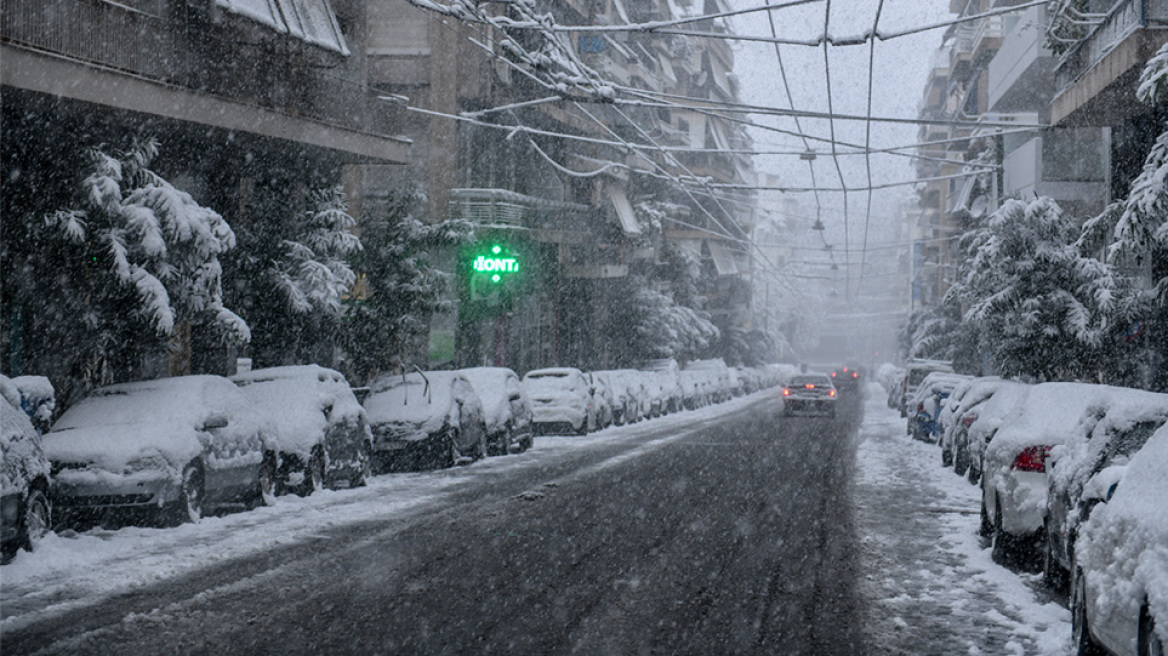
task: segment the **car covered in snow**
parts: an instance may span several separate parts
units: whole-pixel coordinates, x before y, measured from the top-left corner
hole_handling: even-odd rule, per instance
[[[50,463],[41,445],[41,439],[34,427],[31,418],[21,406],[21,397],[12,381],[0,375],[0,561],[7,562],[22,548],[32,551],[39,539],[47,533],[52,524],[52,510],[50,498]]]
[[[1157,430],[1131,458],[1126,466],[1118,465],[1087,480],[1082,497],[1098,504],[1080,528],[1075,545],[1071,600],[1072,625],[1077,654],[1099,653],[1100,647],[1115,655],[1159,656],[1163,653],[1168,640],[1168,478],[1168,425]]]
[[[1066,581],[1074,559],[1074,541],[1081,523],[1087,519],[1099,499],[1085,498],[1085,491],[1099,485],[1097,479],[1105,479],[1108,485],[1116,481],[1135,453],[1141,449],[1155,431],[1168,422],[1168,395],[1135,389],[1125,390],[1116,389],[1116,395],[1102,399],[1088,407],[1077,430],[1070,434],[1065,444],[1053,448],[1048,467],[1050,483],[1045,534],[1043,568],[1044,576],[1049,583],[1059,586]]]
[[[585,434],[598,426],[597,408],[593,396],[595,390],[579,369],[562,367],[529,371],[522,379],[523,388],[532,405],[533,419],[536,432],[540,434],[565,433]]]
[[[822,374],[801,374],[793,377],[787,386],[782,389],[783,409],[784,416],[805,415],[835,417],[837,412],[838,393],[828,375]]]
[[[259,504],[273,499],[276,473],[272,430],[266,419],[239,388],[226,378],[210,375],[194,375],[112,385],[96,389],[63,414],[44,437],[43,444],[54,470],[53,504],[59,519],[86,517],[119,519],[137,511],[168,524],[198,520],[208,508]]]
[[[930,373],[937,372],[954,373],[952,363],[946,361],[928,360],[913,360],[905,365],[903,378],[899,390],[900,396],[896,403],[902,417],[907,417],[910,410],[910,401],[916,393],[919,386]]]
[[[363,485],[370,474],[372,435],[365,413],[344,376],[336,371],[316,365],[300,365],[265,368],[241,373],[231,377],[273,427],[275,448],[278,465],[277,494],[286,490],[306,494],[324,487],[354,487]]]
[[[936,442],[939,438],[939,420],[941,411],[950,394],[961,384],[968,381],[971,377],[945,372],[934,372],[926,376],[909,402],[907,414],[906,432],[915,439],[931,442]]]
[[[524,451],[532,447],[534,443],[531,406],[522,389],[521,381],[513,370],[503,367],[477,367],[460,370],[467,378],[482,403],[488,438],[488,454],[493,455],[504,455]]]
[[[982,485],[982,529],[993,535],[993,554],[1000,562],[1019,562],[1037,559],[1044,535],[1049,486],[1047,463],[1052,449],[1066,443],[1076,431],[1083,431],[1085,418],[1093,408],[1108,403],[1115,397],[1132,390],[1093,384],[1052,382],[1035,385],[1024,400],[1012,410],[987,446],[983,458]]]
[[[487,456],[487,427],[482,403],[467,377],[459,371],[416,371],[382,376],[372,382],[364,405],[373,434],[374,460],[377,470],[384,470],[393,467],[446,467],[473,462]]]
[[[943,407],[938,420],[942,466],[953,466],[957,475],[965,475],[969,465],[969,455],[967,443],[968,428],[976,421],[978,406],[988,400],[996,389],[1006,382],[997,376],[971,378],[958,385],[950,395]],[[957,447],[957,442],[961,442],[960,453]]]
[[[625,369],[623,370],[608,370],[593,372],[594,378],[612,392],[613,422],[618,425],[639,421],[642,417],[642,398],[645,394],[638,371]]]
[[[977,406],[975,415],[966,426],[964,416],[962,420],[965,437],[964,443],[969,459],[967,476],[972,485],[980,481],[983,464],[983,456],[985,449],[1006,419],[1026,398],[1034,386],[1029,384],[1014,382],[1009,382],[996,387],[990,397]],[[955,439],[955,449],[961,449],[960,434]]]

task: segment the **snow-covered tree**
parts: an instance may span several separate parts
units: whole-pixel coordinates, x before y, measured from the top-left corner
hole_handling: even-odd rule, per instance
[[[1010,199],[969,236],[969,250],[975,254],[961,282],[961,292],[969,306],[962,320],[975,324],[983,351],[991,355],[996,373],[1008,376],[1027,376],[1042,380],[1073,379],[1090,375],[1092,356],[1100,347],[1110,328],[1107,319],[1114,303],[1115,282],[1109,268],[1097,260],[1080,255],[1074,241],[1079,234],[1073,221],[1067,219],[1053,199],[1039,198],[1029,203]]]
[[[632,365],[641,360],[661,358],[692,359],[704,356],[721,335],[705,312],[679,304],[661,283],[656,283],[642,275],[631,275],[623,281],[625,288],[620,297],[626,300],[611,309],[610,320],[605,328],[606,338],[615,348],[618,361],[624,366]]]
[[[352,231],[357,221],[348,214],[342,188],[335,186],[325,186],[297,194],[285,184],[268,184],[254,192],[248,220],[237,225],[240,247],[229,261],[240,309],[252,327],[254,336],[249,353],[257,366],[316,362],[331,367],[338,342],[344,299],[357,280],[346,258],[361,250],[361,241]]]
[[[472,226],[464,221],[451,221],[435,224],[424,223],[415,217],[415,210],[425,202],[420,194],[402,192],[389,199],[384,209],[367,212],[359,221],[364,249],[351,257],[352,265],[362,278],[361,290],[347,301],[348,310],[345,318],[344,341],[348,369],[354,382],[363,381],[380,372],[390,370],[399,360],[408,362],[412,343],[427,332],[434,313],[450,307],[443,294],[453,282],[453,275],[435,267],[435,257],[439,251],[468,243],[472,236]]]
[[[23,294],[54,299],[46,323],[38,327],[56,336],[48,339],[68,346],[76,375],[90,385],[136,376],[143,356],[162,353],[179,326],[196,326],[230,343],[245,343],[251,336],[245,321],[223,305],[220,256],[236,246],[235,235],[223,218],[168,182],[149,168],[160,150],[158,142],[149,138],[120,153],[101,147],[88,149],[86,171],[71,207],[55,210],[40,220],[43,230],[24,253],[25,274],[33,281]]]

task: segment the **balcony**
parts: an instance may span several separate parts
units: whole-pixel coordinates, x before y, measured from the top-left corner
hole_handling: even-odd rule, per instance
[[[1046,24],[1046,13],[1043,7],[1031,7],[1020,16],[1016,28],[1005,36],[997,53],[989,63],[988,72],[988,106],[991,111],[1000,112],[1038,111],[1046,108],[1054,92],[1053,75],[1055,59],[1050,51],[1043,46],[1045,36],[1040,26]]]
[[[258,23],[227,13],[215,18],[182,2],[162,0],[157,13],[138,11],[121,4],[96,0],[0,0],[0,42],[5,60],[3,84],[17,88],[157,116],[286,139],[348,153],[359,159],[403,163],[408,160],[408,141],[392,136],[389,110],[373,89],[365,87],[352,59],[261,27]]]
[[[1124,105],[1130,105],[1138,70],[1168,38],[1168,0],[1120,0],[1091,32],[1064,55],[1055,68],[1056,95],[1051,106],[1052,122],[1072,125],[1109,124],[1120,121],[1130,110]]]

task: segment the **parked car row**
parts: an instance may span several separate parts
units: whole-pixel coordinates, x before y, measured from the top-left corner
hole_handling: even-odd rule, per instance
[[[953,387],[937,416],[941,463],[981,487],[981,534],[990,539],[994,559],[1006,565],[1041,570],[1048,585],[1069,595],[1076,654],[1159,655],[1168,641],[1168,394],[1094,384],[1053,382],[1032,385],[993,377],[968,377]],[[932,373],[921,379],[920,390],[951,374]]]
[[[645,368],[587,372],[569,368],[539,369],[521,378],[509,368],[483,367],[449,371],[413,371],[382,376],[355,391],[340,372],[314,365],[275,367],[243,372],[231,377],[194,375],[111,385],[95,389],[52,422],[53,392],[47,378],[0,378],[0,447],[4,448],[0,482],[4,561],[54,528],[75,528],[132,522],[166,526],[197,520],[205,514],[273,504],[283,494],[309,495],[318,490],[363,486],[373,474],[404,468],[448,467],[490,456],[519,453],[533,447],[535,434],[586,432],[700,406],[776,385],[790,373],[790,367],[729,368],[721,360],[697,362],[683,369],[671,360],[651,363]]]

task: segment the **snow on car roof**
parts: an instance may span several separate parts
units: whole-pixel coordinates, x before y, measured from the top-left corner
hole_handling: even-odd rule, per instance
[[[511,414],[510,396],[506,381],[512,376],[518,382],[515,372],[508,368],[502,367],[477,367],[460,370],[471,384],[483,405],[484,417],[490,430],[494,431],[502,429]]]
[[[452,391],[455,372],[428,371],[423,374],[415,373],[386,375],[376,379],[370,384],[371,392],[364,405],[370,424],[395,423],[408,423],[427,430],[437,429],[436,423],[442,422],[449,412],[452,405]]]
[[[531,378],[556,377],[563,377],[570,376],[574,374],[582,374],[581,370],[574,368],[546,368],[530,371],[524,376],[524,380]]]
[[[231,424],[223,430],[232,435],[254,434],[260,430],[261,420],[239,389],[226,378],[209,375],[193,375],[113,385],[97,389],[66,412],[43,438],[44,449],[52,461],[94,462],[112,471],[121,471],[131,459],[160,454],[173,465],[180,466],[203,451],[197,433],[206,420],[217,414],[226,414]]]
[[[1085,430],[1082,424],[1088,407],[1106,404],[1114,396],[1132,391],[1128,389],[1094,384],[1053,382],[1035,385],[1030,391],[1024,402],[1020,403],[1003,419],[1001,427],[987,448],[987,459],[998,453],[1016,453],[1027,446],[1064,444],[1073,432]]]
[[[19,406],[19,398],[16,399],[16,405],[12,405],[7,388],[11,384],[7,378],[0,376],[0,388],[3,392],[4,399],[0,401],[0,495],[7,495],[21,491],[28,486],[29,482],[40,476],[48,476],[50,468],[41,448],[40,439],[28,416]]]
[[[1078,430],[1071,433],[1065,445],[1061,446],[1058,459],[1051,471],[1051,475],[1057,485],[1069,486],[1074,478],[1078,478],[1080,484],[1085,482],[1084,477],[1090,473],[1083,469],[1090,466],[1102,452],[1104,440],[1098,440],[1093,437],[1129,431],[1138,424],[1147,422],[1162,424],[1168,421],[1168,395],[1136,389],[1118,388],[1107,388],[1111,393],[1107,396],[1098,399],[1085,409],[1083,430]]]
[[[1076,547],[1076,557],[1088,572],[1087,582],[1096,592],[1119,593],[1134,604],[1146,594],[1154,616],[1168,618],[1168,506],[1164,500],[1168,498],[1168,426],[1160,428],[1132,458],[1112,498],[1095,509],[1081,530]]]
[[[260,369],[232,376],[231,380],[237,384],[260,411],[264,412],[274,428],[282,451],[308,455],[314,446],[320,442],[330,423],[345,424],[357,424],[364,412],[342,374],[314,364]]]

